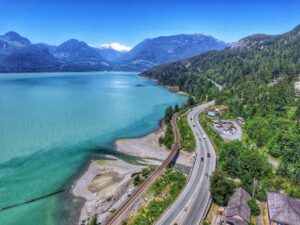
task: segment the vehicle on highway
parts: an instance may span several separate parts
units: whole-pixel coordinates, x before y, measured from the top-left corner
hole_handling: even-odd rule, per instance
[[[204,158],[202,156],[201,159],[202,163],[204,160]]]
[[[205,139],[206,139],[206,135],[203,135],[202,138]]]
[[[210,158],[210,153],[207,153],[207,157]]]

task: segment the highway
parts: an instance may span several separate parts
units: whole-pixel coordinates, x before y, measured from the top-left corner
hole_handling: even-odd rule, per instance
[[[196,140],[196,150],[195,148],[196,157],[188,183],[183,191],[175,202],[163,215],[155,225],[171,225],[175,224],[182,225],[199,225],[207,212],[211,203],[210,186],[209,178],[216,166],[216,154],[210,141],[201,126],[198,119],[200,113],[204,111],[207,106],[214,104],[214,101],[195,107],[188,113],[188,121]]]
[[[177,154],[180,147],[180,136],[176,121],[177,115],[176,113],[172,118],[171,122],[175,136],[175,141],[173,145],[169,155],[168,156],[156,170],[143,182],[137,191],[133,193],[133,194],[123,206],[119,209],[116,212],[112,217],[106,224],[108,225],[112,225],[121,224],[123,219],[125,219],[126,215],[130,210],[133,205],[139,200],[140,200],[144,193],[146,193],[148,189],[154,182],[163,172],[165,168],[169,165]]]

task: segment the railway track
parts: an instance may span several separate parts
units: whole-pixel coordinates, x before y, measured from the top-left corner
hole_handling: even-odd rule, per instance
[[[165,159],[159,167],[157,167],[155,171],[143,182],[139,188],[128,200],[112,217],[107,223],[107,225],[113,225],[120,224],[124,218],[125,213],[127,213],[136,201],[141,198],[141,197],[148,189],[153,183],[162,173],[166,167],[170,164],[178,152],[178,151],[180,147],[180,134],[178,129],[176,120],[177,116],[177,114],[175,114],[172,118],[171,122],[175,136],[175,141],[171,149],[171,151],[167,158]]]

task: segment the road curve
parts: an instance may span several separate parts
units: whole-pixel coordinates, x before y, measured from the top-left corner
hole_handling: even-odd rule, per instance
[[[196,140],[196,147],[195,151],[196,155],[194,165],[191,172],[189,181],[182,193],[168,210],[159,220],[155,225],[172,225],[176,223],[180,225],[199,225],[203,219],[210,205],[211,201],[209,176],[214,171],[216,164],[216,156],[211,143],[201,126],[198,119],[200,113],[204,111],[206,107],[215,103],[213,101],[208,103],[195,107],[188,113],[188,122],[192,130]],[[210,156],[207,156],[209,152]]]
[[[178,151],[180,147],[180,134],[176,122],[177,114],[175,114],[172,118],[171,122],[175,136],[175,141],[173,145],[170,153],[168,156],[162,163],[141,185],[136,192],[133,193],[133,194],[128,200],[112,217],[106,224],[108,225],[112,225],[121,224],[121,223],[125,216],[131,208],[136,201],[140,199],[142,196],[154,182],[162,173],[166,167],[170,164],[178,152]]]

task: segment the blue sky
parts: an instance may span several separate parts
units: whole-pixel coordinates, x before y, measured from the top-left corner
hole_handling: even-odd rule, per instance
[[[228,42],[232,42],[251,34],[258,33],[277,34],[288,31],[300,23],[300,1],[294,0],[215,0],[150,0],[53,0],[0,0],[0,34],[11,30],[15,31],[27,37],[33,42],[43,42],[51,44],[58,44],[71,38],[82,40],[92,45],[96,45],[104,43],[117,42],[128,45],[134,45],[146,38],[151,37],[184,33],[200,33],[209,34]]]

